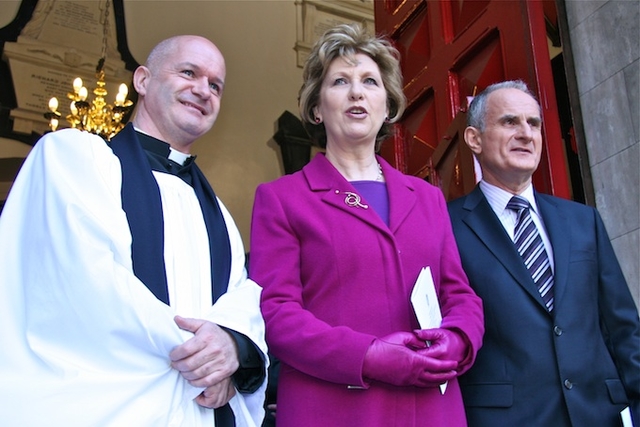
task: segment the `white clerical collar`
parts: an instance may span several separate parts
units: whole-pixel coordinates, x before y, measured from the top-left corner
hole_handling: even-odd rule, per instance
[[[163,141],[161,141],[169,146],[169,153],[167,156],[168,159],[180,165],[184,165],[187,160],[192,157],[190,154],[186,154],[174,149],[168,144]],[[159,141],[159,140],[148,133],[134,126],[134,130],[155,139]]]
[[[185,165],[184,164],[191,156],[191,155],[180,152],[170,147],[170,152],[168,156],[168,159],[173,161],[181,165]]]

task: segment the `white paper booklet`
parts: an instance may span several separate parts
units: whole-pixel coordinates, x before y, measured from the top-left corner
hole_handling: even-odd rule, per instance
[[[411,301],[421,329],[439,328],[441,324],[442,318],[439,303],[430,269],[430,267],[424,267],[421,271],[416,281],[411,296]]]
[[[625,409],[620,412],[620,415],[623,427],[633,427],[633,423],[631,414],[630,409],[631,408],[627,407]]]
[[[412,305],[421,329],[426,329],[439,328],[441,324],[442,318],[440,307],[435,288],[432,275],[429,266],[422,269],[417,279],[411,294],[411,299]],[[446,382],[440,386],[441,394],[444,394],[447,386]]]

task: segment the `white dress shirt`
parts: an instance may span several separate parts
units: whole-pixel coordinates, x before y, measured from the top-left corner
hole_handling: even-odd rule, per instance
[[[479,185],[481,190],[510,238],[514,241],[514,234],[517,218],[517,212],[507,208],[507,204],[514,195],[498,187],[481,180]],[[549,258],[552,271],[555,271],[554,264],[553,249],[546,231],[543,220],[539,212],[534,195],[533,187],[531,184],[521,193],[517,195],[524,198],[531,204],[530,211],[532,219],[538,229]]]

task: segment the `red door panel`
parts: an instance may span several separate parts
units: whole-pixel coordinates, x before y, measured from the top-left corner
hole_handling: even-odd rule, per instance
[[[559,125],[545,30],[543,2],[519,0],[391,1],[375,1],[376,32],[388,35],[400,51],[408,106],[394,138],[384,143],[380,153],[401,171],[424,178],[441,187],[448,200],[468,193],[476,183],[473,159],[462,138],[466,117],[467,99],[490,84],[504,79],[522,79],[537,93],[543,109],[544,144],[542,164],[534,176],[534,184],[539,191],[569,197],[569,186]]]

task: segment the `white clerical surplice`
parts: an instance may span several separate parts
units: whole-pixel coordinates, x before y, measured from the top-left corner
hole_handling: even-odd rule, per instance
[[[46,135],[34,148],[23,166],[0,218],[0,394],[0,421],[7,426],[213,426],[213,412],[196,404],[193,399],[203,390],[191,386],[170,364],[168,355],[173,348],[193,335],[179,329],[173,319],[175,315],[206,319],[244,334],[257,344],[266,355],[262,322],[258,307],[260,288],[246,277],[243,246],[237,229],[225,206],[221,206],[230,237],[233,261],[228,291],[212,307],[209,249],[205,225],[197,198],[189,186],[174,176],[153,172],[161,190],[165,230],[165,260],[171,308],[160,301],[133,275],[130,250],[131,237],[120,194],[121,176],[119,160],[99,137],[73,130],[65,130]],[[254,394],[238,394],[230,401],[238,426],[259,426],[262,419],[265,382]]]

